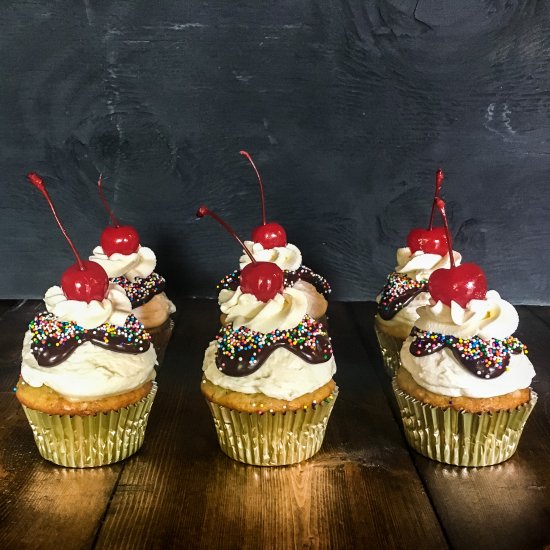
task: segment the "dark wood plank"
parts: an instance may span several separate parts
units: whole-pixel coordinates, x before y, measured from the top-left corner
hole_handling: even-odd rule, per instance
[[[42,459],[38,453],[28,422],[12,390],[19,374],[21,349],[24,332],[30,319],[44,305],[39,301],[20,302],[0,316],[0,491],[0,548],[83,548],[91,545],[105,509],[123,466],[116,465],[88,470],[76,470],[58,467]]]
[[[548,460],[550,453],[550,374],[547,368],[547,359],[550,352],[549,328],[538,316],[550,319],[547,308],[518,307],[520,323],[517,335],[526,343],[537,373],[533,386],[539,395],[539,401],[527,424],[518,450],[512,458],[503,464],[485,468],[470,469],[444,465],[430,460],[410,451],[452,546],[457,549],[484,548],[540,548],[550,542],[550,471]],[[355,304],[353,308],[357,319],[365,319],[362,326],[366,340],[374,344],[372,328],[373,304]],[[370,322],[367,315],[362,316],[367,311],[371,312]]]
[[[159,376],[159,394],[152,414],[146,443],[140,454],[127,464],[108,510],[97,541],[97,548],[128,547],[171,547],[191,545],[204,548],[401,547],[444,548],[446,543],[432,508],[413,467],[379,384],[344,305],[332,304],[331,324],[339,369],[336,377],[341,391],[330,421],[324,446],[317,456],[303,464],[281,468],[259,468],[233,462],[219,451],[209,412],[199,392],[203,351],[219,325],[216,302],[191,301],[184,304],[173,342]]]

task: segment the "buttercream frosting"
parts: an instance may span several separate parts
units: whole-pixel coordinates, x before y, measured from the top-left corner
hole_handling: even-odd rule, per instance
[[[245,241],[244,244],[252,254],[255,260],[275,263],[283,270],[293,271],[298,269],[302,262],[302,256],[300,250],[294,245],[289,243],[284,247],[276,247],[269,249],[265,249],[262,244],[251,241]],[[241,271],[251,260],[247,254],[244,252],[239,261]]]
[[[96,262],[104,268],[109,278],[124,276],[131,281],[135,281],[137,277],[146,278],[153,272],[156,265],[156,257],[153,251],[147,247],[140,246],[136,252],[128,255],[117,253],[107,256],[100,245],[93,249],[93,255],[89,257],[90,260]]]

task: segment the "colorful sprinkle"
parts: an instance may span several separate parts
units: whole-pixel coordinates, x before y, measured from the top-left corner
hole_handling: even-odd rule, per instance
[[[511,336],[503,340],[495,339],[484,340],[476,336],[470,339],[464,339],[449,335],[431,332],[423,331],[415,327],[411,333],[414,338],[410,346],[411,354],[417,356],[426,356],[446,348],[450,349],[454,355],[468,371],[480,378],[487,379],[492,379],[501,375],[506,371],[510,361],[511,354],[527,353],[527,347],[516,338]]]
[[[156,295],[164,291],[166,282],[164,278],[157,273],[153,272],[149,276],[144,278],[136,277],[136,281],[132,282],[123,276],[113,278],[111,281],[121,286],[124,290],[132,305],[132,308],[136,308],[148,302]]]
[[[386,283],[381,292],[381,296],[378,305],[378,314],[385,320],[390,320],[402,309],[414,299],[418,294],[427,290],[427,280],[418,281],[410,278],[404,274],[396,272],[392,272],[388,277]]]
[[[308,363],[316,364],[325,362],[332,357],[332,349],[330,339],[323,324],[314,320],[306,314],[301,322],[296,327],[286,330],[277,330],[268,333],[256,332],[244,326],[234,330],[232,324],[227,325],[222,328],[216,338],[218,345],[216,360],[217,368],[226,375],[238,377],[248,375],[256,371],[276,348],[283,347],[300,357]]]
[[[29,324],[29,329],[31,333],[31,350],[40,366],[51,367],[58,365],[71,355],[80,344],[88,341],[95,345],[119,352],[135,354],[149,350],[151,337],[133,314],[128,316],[124,325],[120,326],[107,323],[92,329],[86,329],[73,322],[60,322],[53,314],[44,312],[37,315]]]

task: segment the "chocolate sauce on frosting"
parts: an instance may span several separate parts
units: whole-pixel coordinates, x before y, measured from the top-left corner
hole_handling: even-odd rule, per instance
[[[389,275],[386,283],[381,292],[381,296],[378,305],[378,313],[383,320],[390,320],[401,310],[405,307],[420,293],[429,291],[427,281],[417,281],[408,277],[404,274],[394,272]]]
[[[324,277],[314,272],[309,268],[305,266],[300,266],[300,268],[294,271],[284,270],[284,287],[287,288],[292,287],[299,279],[309,283],[315,288],[318,293],[322,294],[326,297],[330,294],[331,290],[329,283]],[[236,270],[223,278],[218,285],[218,288],[236,291],[239,285],[240,270]]]
[[[444,348],[451,350],[456,359],[471,373],[478,377],[485,379],[493,379],[503,374],[506,370],[512,354],[527,353],[527,347],[516,338],[512,337],[502,340],[494,339],[484,340],[476,336],[470,339],[464,339],[449,335],[423,331],[414,327],[411,334],[414,338],[410,345],[410,353],[414,356],[426,356],[440,351]]]
[[[150,346],[150,337],[140,322],[132,315],[128,316],[123,326],[118,326],[106,323],[96,328],[90,329],[85,329],[73,322],[60,322],[52,313],[39,313],[30,323],[29,328],[31,335],[31,350],[39,365],[43,367],[54,367],[65,361],[83,342],[90,342],[94,345],[113,351],[132,354],[142,353],[148,350]]]
[[[159,294],[165,290],[166,280],[155,271],[145,278],[136,277],[133,282],[123,276],[116,277],[110,280],[121,286],[125,291],[127,296],[131,303],[133,309],[145,304],[152,299],[155,295]]]
[[[330,339],[324,326],[307,315],[305,315],[301,323],[292,329],[284,330],[278,330],[268,333],[264,333],[253,331],[244,326],[234,330],[231,324],[221,328],[217,336],[218,348],[216,356],[216,365],[221,372],[229,376],[238,377],[246,376],[256,372],[273,352],[278,348],[282,347],[309,363],[314,364],[324,363],[332,357],[332,349]]]

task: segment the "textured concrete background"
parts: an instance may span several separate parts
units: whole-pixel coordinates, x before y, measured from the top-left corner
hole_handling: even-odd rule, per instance
[[[0,132],[1,186],[0,297],[40,297],[73,260],[40,195],[23,178],[31,168],[44,175],[64,221],[84,256],[93,249],[107,220],[94,185],[101,171],[118,217],[137,226],[143,243],[155,249],[170,292],[190,296],[214,296],[216,280],[236,267],[240,250],[212,220],[196,221],[193,214],[200,202],[212,207],[247,237],[260,220],[260,207],[254,173],[237,151],[247,148],[257,163],[266,185],[268,217],[285,225],[290,241],[302,248],[304,263],[328,277],[338,299],[372,299],[395,263],[395,248],[404,245],[409,228],[427,223],[435,169],[441,165],[447,176],[444,187],[457,247],[467,260],[479,262],[485,269],[490,286],[515,303],[550,304],[550,279],[548,275],[550,139],[550,3],[530,1],[281,0],[276,2],[209,0],[71,2],[5,0],[0,7]]]

